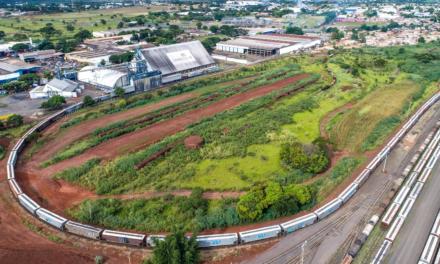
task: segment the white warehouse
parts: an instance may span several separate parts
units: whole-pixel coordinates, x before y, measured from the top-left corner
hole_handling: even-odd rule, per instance
[[[77,83],[73,81],[65,79],[62,80],[58,79],[54,79],[50,81],[50,82],[43,86],[39,86],[31,90],[29,93],[31,99],[48,98],[53,96],[58,95],[62,96],[66,98],[76,97],[83,91],[84,87]]]
[[[280,34],[262,34],[260,35],[248,36],[217,43],[216,46],[216,50],[221,52],[246,54],[264,56],[281,55],[315,47],[321,45],[322,41],[319,37],[306,36],[302,35]]]

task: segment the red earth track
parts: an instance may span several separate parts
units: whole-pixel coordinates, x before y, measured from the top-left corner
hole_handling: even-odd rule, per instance
[[[85,121],[66,131],[66,132],[56,136],[45,144],[38,152],[33,161],[40,163],[46,160],[65,147],[93,132],[97,128],[103,127],[112,123],[122,120],[132,119],[147,113],[160,109],[160,108],[184,101],[196,97],[197,94],[191,93],[184,94],[165,99],[159,102],[140,107],[135,108],[109,115],[96,119]],[[51,126],[43,132],[44,137],[49,137],[58,133],[63,122],[58,121],[58,122]]]
[[[190,111],[171,119],[156,123],[150,126],[122,136],[117,138],[111,139],[93,148],[86,151],[82,154],[67,160],[62,161],[58,163],[40,171],[40,173],[47,175],[52,175],[57,172],[69,167],[77,166],[93,158],[99,158],[108,160],[125,153],[136,151],[159,141],[168,136],[170,136],[182,131],[188,126],[205,118],[213,116],[218,113],[231,109],[251,100],[261,97],[273,91],[281,89],[288,85],[300,81],[310,76],[307,74],[300,74],[295,76],[267,85],[244,92],[215,102],[207,106]]]

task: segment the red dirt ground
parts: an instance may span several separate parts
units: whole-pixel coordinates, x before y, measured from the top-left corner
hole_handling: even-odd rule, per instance
[[[48,159],[63,148],[89,134],[99,127],[103,127],[112,123],[123,120],[131,119],[159,109],[166,106],[177,103],[196,97],[195,93],[186,93],[181,95],[165,99],[159,102],[117,113],[109,115],[96,119],[85,121],[69,129],[60,136],[56,136],[46,144],[38,151],[38,155],[35,155],[34,161],[40,163]],[[63,122],[58,121],[43,132],[44,137],[49,137],[58,133]]]
[[[5,264],[37,263],[41,264],[58,263],[64,264],[93,263],[95,256],[99,255],[104,256],[108,263],[128,263],[128,253],[131,254],[132,263],[140,263],[144,257],[150,254],[145,250],[138,250],[134,252],[123,247],[118,248],[114,246],[106,244],[101,244],[62,233],[49,228],[31,216],[20,207],[10,191],[6,178],[6,168],[7,157],[0,162],[0,205],[0,263]],[[49,240],[47,235],[55,235],[64,241],[56,243]],[[46,235],[42,235],[31,230],[29,225],[40,230]],[[6,141],[2,139],[2,144]]]

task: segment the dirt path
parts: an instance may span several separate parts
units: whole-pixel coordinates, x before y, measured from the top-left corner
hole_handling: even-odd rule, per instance
[[[38,152],[33,159],[33,162],[40,163],[48,159],[68,145],[84,137],[94,131],[95,129],[106,126],[112,123],[123,120],[132,119],[145,114],[159,109],[166,106],[184,101],[196,97],[197,95],[193,93],[188,93],[165,99],[159,102],[131,109],[121,112],[104,116],[97,119],[88,120],[68,129],[47,142]],[[63,122],[58,121],[43,132],[44,137],[50,137],[60,132],[60,127]]]
[[[327,133],[326,127],[330,120],[338,114],[353,107],[353,103],[349,102],[349,103],[343,105],[333,110],[325,115],[322,119],[320,123],[320,134],[323,138],[328,140],[329,138],[328,131]]]
[[[300,81],[310,76],[307,74],[301,74],[264,86],[257,88],[223,99],[204,107],[190,111],[171,119],[156,123],[148,127],[107,141],[94,148],[88,150],[82,154],[67,160],[58,163],[40,171],[44,175],[52,175],[57,172],[69,167],[77,166],[93,158],[110,159],[114,158],[122,154],[139,150],[159,141],[168,136],[170,136],[182,131],[189,125],[199,121],[205,118],[213,116],[218,113],[231,109],[256,98],[264,96],[273,91],[281,89],[288,85]]]

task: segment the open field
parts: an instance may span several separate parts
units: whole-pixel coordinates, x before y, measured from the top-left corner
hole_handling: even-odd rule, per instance
[[[156,6],[151,8],[143,7],[135,7],[111,9],[96,10],[80,12],[47,14],[48,15],[33,15],[14,17],[0,18],[0,30],[5,32],[7,36],[12,36],[17,33],[21,34],[25,34],[30,37],[41,39],[43,37],[39,34],[38,30],[43,27],[48,23],[52,23],[55,29],[60,30],[65,36],[70,37],[82,29],[86,29],[90,31],[100,31],[112,29],[116,29],[118,24],[122,19],[122,17],[130,18],[139,15],[145,15],[149,12],[164,11],[168,10],[171,7],[163,6]],[[72,31],[68,31],[66,28],[66,24],[72,24],[76,28]],[[105,20],[105,24],[100,21]]]
[[[209,77],[183,83],[167,89],[167,96],[155,96],[151,98],[124,99],[129,108],[116,101],[80,111],[49,128],[36,142],[43,142],[27,160],[22,161],[18,174],[31,195],[48,207],[82,221],[112,228],[139,229],[146,232],[169,231],[173,214],[186,229],[199,231],[274,219],[306,210],[327,199],[340,184],[350,177],[412,112],[438,89],[438,80],[440,76],[440,48],[434,44],[399,48],[369,48],[347,51],[337,51],[332,57],[314,57],[310,56],[290,57],[240,69],[216,78]],[[77,133],[81,135],[49,154],[45,153],[52,140],[63,142],[63,137]],[[189,149],[181,142],[190,135],[200,136],[204,142],[197,148]],[[293,161],[286,151],[297,151],[293,157],[305,155],[302,161]],[[56,161],[52,158],[69,151],[73,152]],[[321,157],[309,163],[307,153]],[[216,192],[212,198],[203,195],[204,191]],[[103,139],[95,145],[89,144],[93,138]],[[168,196],[157,196],[153,193],[170,192]],[[93,112],[100,112],[87,118],[81,118]],[[181,190],[185,195],[170,195]],[[133,221],[127,221],[127,215],[134,216]],[[332,85],[332,75],[336,76],[336,82]],[[97,123],[88,130],[83,127]],[[45,168],[39,167],[50,159]],[[75,154],[77,148],[85,149]],[[166,100],[178,100],[167,104]],[[143,197],[142,193],[153,195]],[[125,119],[116,121],[118,116]]]
[[[376,139],[384,139],[388,133],[398,124],[400,123],[399,114],[402,110],[403,106],[411,100],[410,96],[421,88],[414,82],[405,81],[382,87],[374,91],[360,101],[352,108],[344,112],[339,113],[335,118],[336,120],[330,130],[330,136],[331,140],[338,149],[344,149],[357,153],[366,142],[369,136],[379,123],[395,115],[397,120],[395,125],[390,127],[385,133],[380,133],[381,138]],[[371,143],[375,147],[379,146],[374,138]]]

